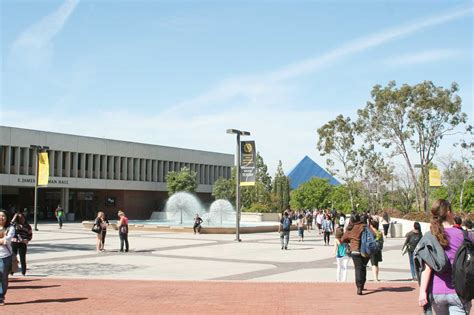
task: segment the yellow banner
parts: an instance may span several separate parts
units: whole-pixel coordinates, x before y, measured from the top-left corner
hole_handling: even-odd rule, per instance
[[[49,164],[48,153],[46,152],[42,152],[38,154],[39,161],[38,168],[38,179],[37,177],[38,182],[37,186],[47,186],[49,178]]]
[[[429,170],[429,183],[430,187],[440,187],[441,185],[441,175],[439,170],[438,170],[433,169]]]

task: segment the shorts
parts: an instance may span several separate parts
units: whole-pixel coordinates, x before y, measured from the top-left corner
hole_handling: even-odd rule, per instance
[[[371,256],[370,257],[370,261],[372,266],[378,266],[378,263],[381,262],[382,262],[382,253],[383,252],[379,251],[377,252]]]

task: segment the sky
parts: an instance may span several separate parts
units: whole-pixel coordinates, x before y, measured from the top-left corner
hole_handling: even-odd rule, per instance
[[[0,125],[235,154],[235,136],[226,134],[226,128],[250,131],[252,136],[241,139],[253,140],[273,176],[280,159],[287,174],[306,154],[324,167],[326,158],[317,152],[317,129],[339,114],[355,118],[357,110],[370,101],[370,91],[375,84],[385,85],[393,79],[399,84],[416,84],[428,79],[438,86],[449,87],[455,80],[459,85],[464,109],[473,125],[473,1],[171,1],[53,0],[47,1],[1,0],[1,30]],[[455,139],[451,138],[441,145],[440,156],[448,154]]]

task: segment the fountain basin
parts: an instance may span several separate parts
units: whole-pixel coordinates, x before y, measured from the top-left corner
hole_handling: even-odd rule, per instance
[[[184,225],[180,225],[176,222],[172,222],[148,220],[140,221],[129,220],[129,230],[132,231],[161,232],[173,232],[194,233],[192,223]],[[256,233],[273,232],[277,232],[278,230],[279,222],[241,222],[239,232],[242,234]],[[229,225],[219,226],[208,226],[202,225],[201,234],[236,234],[235,222],[233,226]],[[82,223],[85,229],[92,229],[94,221],[83,221]],[[111,221],[109,228],[117,230],[117,226],[116,222]],[[296,230],[296,225],[291,228]]]

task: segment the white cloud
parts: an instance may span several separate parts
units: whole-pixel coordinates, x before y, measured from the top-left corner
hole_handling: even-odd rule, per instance
[[[19,36],[13,43],[10,51],[11,57],[28,63],[28,66],[35,68],[42,66],[44,63],[48,62],[52,55],[52,40],[63,28],[68,19],[78,4],[80,0],[66,0],[59,8],[43,18],[38,22],[32,25],[22,32]]]
[[[399,66],[408,65],[421,64],[451,59],[465,55],[463,51],[451,49],[439,49],[437,50],[432,50],[403,54],[396,56],[392,56],[384,60],[385,64],[393,66]]]

